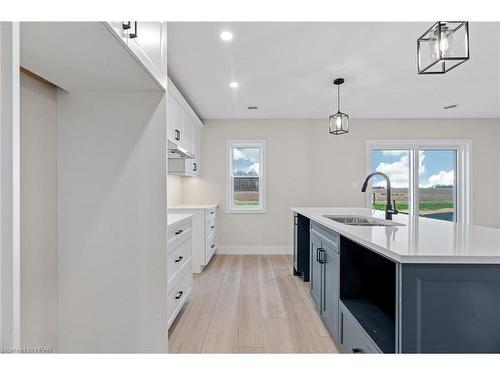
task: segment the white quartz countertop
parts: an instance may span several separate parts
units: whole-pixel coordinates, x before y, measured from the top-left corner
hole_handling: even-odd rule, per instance
[[[208,209],[215,208],[219,205],[217,204],[180,204],[176,205],[172,205],[167,207],[170,209],[176,209],[174,210],[183,209],[187,210],[204,209]]]
[[[170,226],[176,224],[185,220],[193,217],[193,214],[168,214],[167,217],[167,226]]]
[[[384,212],[363,208],[309,207],[298,207],[291,210],[307,217],[313,221],[331,229],[348,238],[389,258],[402,263],[443,263],[500,264],[500,229],[471,225],[460,224],[427,218],[410,219],[408,215],[400,214],[393,216],[393,221],[404,224],[404,226],[385,227],[381,226],[353,226],[340,223],[327,218],[323,215],[360,215],[384,219]]]

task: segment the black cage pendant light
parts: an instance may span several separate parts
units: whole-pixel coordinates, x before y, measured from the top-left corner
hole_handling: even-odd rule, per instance
[[[345,134],[349,132],[349,117],[347,114],[340,112],[340,85],[344,83],[344,78],[336,78],[333,83],[336,85],[338,90],[337,95],[337,112],[329,117],[329,130],[330,134],[338,135]]]
[[[438,21],[429,28],[417,41],[417,48],[418,70],[418,74],[443,74],[460,65],[469,59],[469,29],[467,21]]]

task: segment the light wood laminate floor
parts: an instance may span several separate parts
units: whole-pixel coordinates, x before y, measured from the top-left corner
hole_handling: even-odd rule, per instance
[[[169,331],[169,352],[174,353],[337,353],[336,349],[315,309],[309,294],[309,284],[292,275],[292,256],[278,255],[216,255],[201,274],[195,276],[192,294]]]

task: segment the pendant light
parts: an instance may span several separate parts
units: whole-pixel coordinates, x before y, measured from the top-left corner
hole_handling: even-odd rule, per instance
[[[340,112],[340,85],[344,83],[345,80],[342,78],[336,78],[333,83],[337,86],[337,113],[330,116],[329,119],[329,130],[330,134],[338,135],[345,134],[349,132],[349,117],[347,114]]]
[[[417,41],[418,74],[443,74],[463,63],[469,59],[469,30],[467,21],[438,21],[429,28]]]

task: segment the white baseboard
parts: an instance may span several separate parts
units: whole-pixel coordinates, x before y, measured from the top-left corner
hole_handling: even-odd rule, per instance
[[[293,246],[218,246],[216,252],[218,254],[226,254],[237,255],[241,254],[262,255],[289,255],[293,253]]]

